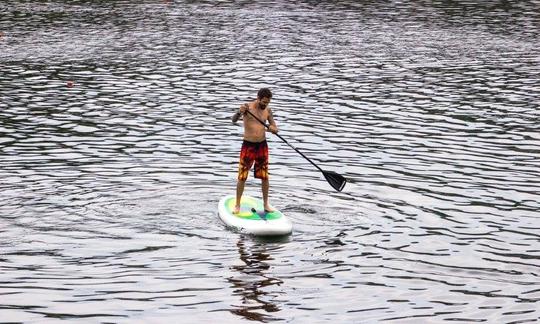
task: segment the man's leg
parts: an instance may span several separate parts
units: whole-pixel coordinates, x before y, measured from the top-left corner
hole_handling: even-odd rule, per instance
[[[251,151],[250,146],[244,141],[241,149],[239,161],[238,176],[237,180],[236,195],[235,207],[233,213],[237,215],[240,211],[241,201],[246,181],[247,180],[249,171],[254,162]]]
[[[259,152],[258,159],[255,164],[256,168],[256,175],[261,179],[261,183],[263,199],[264,207],[265,211],[270,212],[275,211],[270,207],[269,200],[269,187],[268,166],[269,162],[268,157],[268,146],[265,140],[261,145]]]
[[[233,212],[234,214],[238,214],[240,212],[240,208],[241,198],[243,194],[244,189],[246,180],[238,180],[237,184],[236,193],[236,199],[235,208]]]
[[[261,181],[263,198],[264,206],[265,211],[270,212],[274,211],[275,210],[271,208],[268,199],[269,201],[268,195],[269,197],[269,180],[267,179],[262,179]]]

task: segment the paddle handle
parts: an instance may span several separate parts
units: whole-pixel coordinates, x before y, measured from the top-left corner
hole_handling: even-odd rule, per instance
[[[300,151],[283,138],[282,136],[277,133],[273,133],[277,136],[285,143],[290,147],[293,149],[309,162],[319,170],[324,173],[324,171],[317,165]],[[245,111],[248,113],[263,125],[268,129],[269,129],[269,126],[264,122],[248,110]]]

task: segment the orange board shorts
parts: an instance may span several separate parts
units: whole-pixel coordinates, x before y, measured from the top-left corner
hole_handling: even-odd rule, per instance
[[[254,163],[254,176],[259,179],[266,180],[269,178],[268,169],[268,146],[266,140],[257,143],[251,142],[244,140],[241,149],[238,173],[238,180],[244,181],[248,178],[248,174]]]

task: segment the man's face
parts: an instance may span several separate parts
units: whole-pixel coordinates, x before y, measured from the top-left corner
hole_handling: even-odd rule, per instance
[[[266,97],[265,97],[259,100],[259,108],[263,110],[267,107],[271,100],[270,98]]]

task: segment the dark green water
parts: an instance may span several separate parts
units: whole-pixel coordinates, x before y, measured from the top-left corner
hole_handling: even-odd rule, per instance
[[[342,1],[10,1],[0,2],[0,322],[38,322],[137,323],[279,321],[294,323],[450,322],[523,323],[539,321],[540,281],[540,49],[540,3],[536,1],[414,1],[410,2]],[[277,138],[269,135],[271,158],[271,202],[293,220],[295,233],[283,241],[263,241],[226,230],[217,217],[218,198],[234,192],[241,128],[230,123],[231,114],[263,85],[274,91],[272,105],[281,135],[324,168],[344,175],[350,180],[342,193],[335,193],[316,169]],[[249,176],[246,193],[260,197],[259,183]]]

